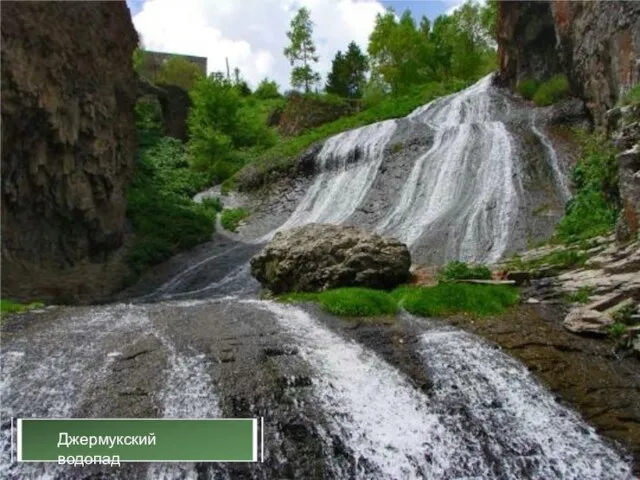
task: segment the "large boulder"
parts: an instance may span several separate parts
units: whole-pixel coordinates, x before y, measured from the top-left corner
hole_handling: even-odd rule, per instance
[[[359,286],[375,288],[391,288],[408,280],[411,262],[410,253],[405,245],[394,239],[383,237],[355,227],[320,224],[311,224],[277,233],[269,244],[251,260],[252,275],[264,286],[274,293],[311,291],[316,292],[331,288],[350,286]]]

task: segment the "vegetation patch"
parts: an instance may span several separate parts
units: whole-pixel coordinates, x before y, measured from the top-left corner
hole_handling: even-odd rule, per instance
[[[395,314],[398,308],[396,300],[387,292],[380,290],[356,287],[348,287],[324,291],[319,293],[293,293],[285,294],[279,297],[280,301],[290,302],[313,301],[319,303],[322,309],[334,315],[348,317],[368,317],[390,315]]]
[[[488,315],[500,313],[518,301],[519,295],[517,288],[505,285],[485,285],[458,283],[441,283],[432,287],[402,286],[393,291],[392,295],[404,309],[413,314],[428,317],[436,317],[447,316],[459,313],[468,313],[478,315]]]
[[[451,281],[469,279],[483,279],[485,280],[493,278],[489,268],[483,265],[470,265],[464,262],[458,261],[452,261],[447,263],[440,273],[440,281]]]
[[[589,286],[582,286],[577,291],[567,295],[567,301],[574,303],[579,303],[584,304],[589,303],[590,297],[593,293],[593,287]]]
[[[557,75],[538,86],[532,98],[534,102],[537,106],[545,106],[553,104],[567,97],[570,91],[567,77],[564,75]]]
[[[539,86],[538,82],[532,79],[525,79],[517,85],[516,89],[521,96],[528,100],[532,100]]]
[[[221,223],[223,227],[227,230],[232,232],[236,232],[240,222],[249,215],[249,211],[244,208],[240,208],[228,209],[223,209],[221,216]]]
[[[581,147],[581,155],[571,175],[577,192],[567,205],[565,216],[561,220],[556,231],[556,240],[566,243],[574,242],[590,238],[607,233],[614,228],[619,208],[618,171],[615,148],[605,138],[580,131],[576,134]]]
[[[136,109],[136,123],[138,128],[139,148],[132,179],[126,192],[127,206],[127,215],[133,226],[135,234],[135,242],[127,256],[127,262],[135,274],[139,274],[148,267],[161,262],[179,252],[211,239],[213,233],[215,213],[223,208],[219,200],[208,199],[201,203],[192,202],[192,196],[204,189],[210,182],[210,178],[191,169],[188,156],[183,145],[179,140],[160,136],[160,126],[154,119],[153,110],[140,103]]]
[[[613,324],[608,327],[608,333],[611,337],[615,338],[619,338],[621,337],[626,333],[627,327],[624,323],[616,322],[613,323]]]
[[[619,101],[620,105],[635,105],[640,104],[640,84],[637,84],[629,90],[623,95]]]
[[[529,260],[523,260],[518,254],[511,258],[507,264],[508,269],[529,271],[538,269],[544,266],[549,266],[557,268],[561,270],[580,267],[584,265],[589,257],[585,252],[574,249],[559,249],[537,258]]]
[[[3,318],[10,314],[15,313],[24,313],[31,310],[43,307],[45,303],[39,302],[32,302],[25,304],[20,303],[16,302],[6,299],[0,299],[0,312],[1,318]]]

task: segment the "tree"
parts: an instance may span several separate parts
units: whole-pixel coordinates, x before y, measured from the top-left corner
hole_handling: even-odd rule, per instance
[[[326,92],[350,98],[360,98],[366,79],[365,75],[368,70],[368,59],[361,51],[355,42],[351,42],[348,46],[347,52],[344,56],[341,51],[338,51],[332,63],[332,69],[328,76],[327,83],[325,88]]]
[[[183,58],[174,56],[162,64],[152,80],[155,84],[165,84],[176,85],[186,90],[191,90],[195,85],[198,80],[204,77],[202,70],[198,65]]]
[[[320,80],[320,75],[313,71],[311,64],[318,62],[319,57],[315,55],[316,49],[312,39],[313,24],[310,18],[310,12],[307,8],[303,7],[298,10],[296,15],[291,22],[291,30],[286,33],[290,41],[290,45],[284,49],[284,55],[288,58],[293,69],[291,75],[291,84],[295,87],[304,87],[305,92],[309,92],[312,86]]]
[[[280,97],[279,89],[278,85],[275,81],[271,81],[267,78],[264,78],[260,83],[256,89],[254,93],[256,97],[261,99],[278,98]]]

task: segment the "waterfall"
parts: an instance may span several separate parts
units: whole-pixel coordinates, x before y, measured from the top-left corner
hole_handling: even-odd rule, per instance
[[[522,225],[528,221],[525,194],[529,186],[523,185],[524,171],[521,160],[522,151],[519,140],[510,130],[511,121],[524,111],[531,118],[527,128],[539,138],[553,176],[561,203],[565,202],[569,194],[558,156],[549,140],[538,128],[535,116],[492,85],[491,74],[465,90],[433,101],[417,109],[400,121],[387,121],[348,131],[328,139],[315,159],[317,175],[291,216],[277,231],[313,222],[338,224],[360,222],[351,220],[354,214],[377,189],[385,191],[386,204],[372,209],[370,227],[378,233],[395,237],[408,245],[412,251],[438,249],[442,251],[441,260],[454,259],[476,262],[496,262],[518,243],[522,248]],[[412,159],[410,167],[403,172],[404,181],[400,187],[393,189],[382,181],[376,181],[383,164],[393,166],[393,147],[407,126],[425,134],[432,134],[433,142],[408,152]]]

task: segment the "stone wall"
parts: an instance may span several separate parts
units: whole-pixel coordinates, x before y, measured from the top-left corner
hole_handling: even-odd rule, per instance
[[[1,23],[2,45],[2,295],[6,298],[64,299],[86,301],[104,297],[120,287],[128,271],[122,261],[122,247],[125,236],[125,207],[124,190],[132,168],[135,150],[135,132],[133,110],[136,97],[136,79],[132,64],[132,55],[138,41],[125,1],[79,2],[23,2],[3,1]]]

